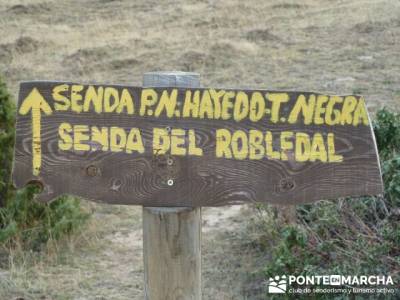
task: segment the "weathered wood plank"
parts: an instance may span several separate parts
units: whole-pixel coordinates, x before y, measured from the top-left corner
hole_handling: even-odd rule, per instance
[[[279,204],[303,203],[323,199],[357,195],[377,194],[382,192],[381,176],[375,143],[370,124],[364,124],[362,119],[356,126],[343,119],[346,124],[327,125],[324,119],[321,125],[312,118],[311,124],[306,124],[305,116],[301,116],[293,123],[287,122],[300,96],[309,99],[323,95],[317,93],[283,92],[260,90],[228,90],[216,89],[217,92],[239,94],[249,99],[257,92],[264,96],[265,112],[259,121],[251,121],[248,115],[240,120],[234,120],[234,113],[224,119],[218,113],[218,107],[212,106],[213,117],[183,117],[185,98],[190,90],[192,96],[199,92],[200,100],[209,89],[193,88],[179,88],[177,93],[175,110],[170,117],[164,111],[157,117],[153,116],[161,99],[152,106],[147,106],[144,115],[139,115],[143,104],[143,88],[137,87],[91,85],[95,90],[113,88],[121,95],[124,88],[132,98],[135,113],[129,114],[126,105],[121,113],[111,112],[95,113],[93,104],[89,105],[90,111],[77,113],[70,108],[64,111],[55,106],[63,102],[55,99],[54,88],[65,83],[69,90],[58,94],[83,105],[84,99],[79,101],[79,94],[84,98],[90,86],[85,85],[71,97],[72,83],[42,82],[21,83],[18,110],[35,87],[51,107],[52,113],[48,115],[43,111],[40,118],[40,143],[33,143],[41,146],[41,164],[37,176],[33,171],[33,145],[32,114],[27,110],[17,118],[17,132],[13,178],[15,185],[20,187],[33,180],[40,180],[45,187],[38,200],[48,201],[63,193],[73,194],[95,201],[116,204],[131,204],[149,206],[215,206],[246,202],[267,202]],[[75,142],[68,143],[60,137],[60,126],[64,122],[72,126],[85,125],[90,131],[92,127],[119,127],[128,134],[133,127],[140,130],[144,152],[116,152],[111,149],[102,149],[104,145],[97,141]],[[260,159],[249,159],[249,147],[245,157],[216,157],[216,146],[222,142],[216,136],[218,130],[227,129],[231,135],[240,130],[248,137],[254,129],[272,136],[269,146],[280,152],[281,157],[287,155],[287,160],[278,159],[265,155]],[[343,162],[315,161],[298,161],[295,149],[281,149],[282,132],[288,131],[294,134],[304,133],[311,137],[316,133],[320,133],[326,146],[328,134],[334,134],[335,154],[342,156]],[[185,129],[184,146],[187,152],[190,143],[189,130],[194,130],[195,147],[202,149],[202,156],[165,154],[154,153],[153,128],[169,130]],[[286,93],[289,99],[280,105],[278,121],[272,122],[272,103],[264,95]],[[153,88],[159,98],[165,90],[171,95],[173,88]],[[242,143],[233,141],[229,147],[235,147],[240,150]],[[336,105],[339,114],[345,110],[342,102]],[[318,109],[322,117],[327,114],[328,108]],[[240,99],[234,97],[230,101],[234,107]],[[60,139],[64,143],[67,150],[59,148]],[[212,104],[203,104],[201,109],[208,109]],[[89,145],[90,150],[82,150],[82,145]],[[361,98],[356,96],[354,101],[360,104]],[[256,106],[248,110],[253,112],[257,110]],[[295,144],[295,139],[291,136],[290,141]],[[218,103],[223,106],[225,99]],[[167,184],[171,178],[173,185]]]
[[[145,279],[145,299],[150,300],[165,300],[186,299],[197,300],[201,299],[201,208],[143,208],[143,228]]]
[[[145,283],[145,300],[165,300],[184,299],[201,300],[201,207],[143,207],[143,248]],[[178,72],[156,72],[154,73],[144,73],[143,86],[155,86],[198,87],[200,83],[199,74]]]

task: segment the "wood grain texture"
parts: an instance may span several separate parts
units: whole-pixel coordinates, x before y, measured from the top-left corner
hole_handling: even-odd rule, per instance
[[[186,299],[201,300],[201,207],[143,207],[143,245],[145,288],[145,300],[165,300]],[[181,87],[198,87],[200,83],[199,75],[193,73],[171,72],[144,73],[143,86],[167,86],[171,85]]]
[[[65,193],[80,196],[93,201],[115,204],[131,204],[149,206],[216,206],[248,202],[268,202],[278,204],[296,204],[347,196],[377,194],[382,192],[381,176],[374,138],[370,126],[337,126],[288,124],[284,123],[252,122],[246,119],[239,122],[228,120],[207,120],[161,116],[157,119],[138,115],[82,113],[64,112],[57,111],[50,116],[43,116],[41,122],[42,165],[39,176],[32,176],[32,135],[30,115],[18,115],[13,179],[16,186],[21,187],[33,180],[43,182],[44,190],[37,198],[45,202]],[[334,132],[336,139],[336,151],[345,157],[343,163],[332,163],[310,162],[300,163],[293,160],[283,161],[265,158],[260,160],[215,158],[215,128],[248,131],[252,129],[277,133],[287,130],[306,133],[325,132]],[[140,127],[145,149],[145,154],[133,154],[96,151],[62,151],[58,149],[58,127],[62,122],[100,126],[118,126],[128,130],[133,127]],[[197,142],[204,152],[204,156],[173,156],[173,166],[166,165],[163,158],[152,156],[152,131],[154,127],[169,128],[195,129]],[[35,86],[52,107],[52,88],[59,83],[51,82],[27,82],[20,85],[19,105]],[[140,99],[141,88],[127,87],[135,100]],[[182,103],[185,89],[179,88],[178,101]],[[290,98],[296,98],[300,92],[289,92]],[[176,79],[166,81],[165,86],[176,83]],[[289,104],[282,113],[287,114],[293,104]],[[166,183],[171,177],[175,183],[171,186]],[[122,86],[113,86],[121,91]],[[301,93],[307,96],[312,93]]]
[[[200,208],[143,208],[143,235],[144,249],[145,299],[150,300],[164,300],[187,299],[197,300],[201,299],[201,214]]]

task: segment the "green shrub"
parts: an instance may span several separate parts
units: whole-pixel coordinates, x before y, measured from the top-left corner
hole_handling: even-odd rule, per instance
[[[376,138],[382,166],[382,172],[385,190],[384,197],[359,197],[343,199],[332,201],[322,201],[312,204],[300,205],[296,207],[297,221],[296,225],[283,223],[278,219],[271,218],[267,221],[263,220],[266,236],[259,237],[263,241],[269,238],[274,241],[272,248],[272,258],[267,262],[263,275],[267,278],[279,275],[331,275],[335,274],[346,275],[392,275],[393,281],[399,283],[400,277],[400,115],[390,112],[386,109],[382,109],[377,114],[373,126]],[[331,299],[332,295],[313,295],[315,299]],[[399,299],[397,295],[385,295],[386,299]],[[347,296],[336,295],[336,299],[347,299]],[[296,295],[297,299],[303,299],[301,295]],[[269,206],[264,209],[270,210]]]
[[[0,161],[1,165],[0,174],[0,196],[2,200],[3,207],[0,207],[0,245],[14,246],[17,244],[25,248],[34,249],[39,249],[41,245],[51,239],[58,239],[64,235],[72,232],[83,224],[89,215],[81,209],[79,199],[71,197],[63,196],[49,204],[38,203],[33,200],[37,187],[31,186],[15,191],[10,184],[10,175],[12,162],[14,139],[15,110],[12,99],[7,91],[5,84],[0,80]]]
[[[4,83],[0,79],[0,206],[3,206],[8,195],[9,187],[10,174],[13,151],[14,137],[14,122],[15,108],[8,92]]]
[[[373,125],[375,135],[380,157],[381,157],[382,161],[395,156],[399,153],[400,145],[400,114],[391,113],[388,109],[384,108],[377,112],[376,119]]]
[[[0,229],[0,244],[8,243],[12,246],[16,243],[32,250],[39,250],[41,245],[51,239],[56,240],[65,235],[70,233],[79,228],[84,224],[89,215],[81,209],[79,200],[73,197],[63,196],[48,204],[42,204],[32,200],[36,191],[37,193],[37,187],[33,186],[29,186],[25,188],[17,191],[13,195],[13,196],[7,203],[6,207],[0,209],[0,223],[4,227]]]

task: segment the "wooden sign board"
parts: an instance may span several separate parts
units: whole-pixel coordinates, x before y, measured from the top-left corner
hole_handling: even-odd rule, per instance
[[[172,88],[149,88],[109,85],[87,85],[59,82],[25,82],[20,85],[13,179],[16,186],[20,188],[30,182],[40,182],[44,188],[38,199],[47,202],[62,194],[71,194],[98,202],[152,206],[215,206],[247,202],[267,202],[279,204],[295,204],[346,196],[376,194],[382,193],[381,175],[376,146],[364,100],[359,96],[330,96],[317,93],[197,88],[190,89]]]

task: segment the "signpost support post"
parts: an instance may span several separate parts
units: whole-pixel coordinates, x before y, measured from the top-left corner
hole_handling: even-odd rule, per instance
[[[201,208],[181,207],[143,207],[143,250],[144,260],[145,300],[162,300],[185,299],[201,300]],[[179,72],[152,72],[144,74],[143,86],[160,87],[200,87],[199,74]]]

